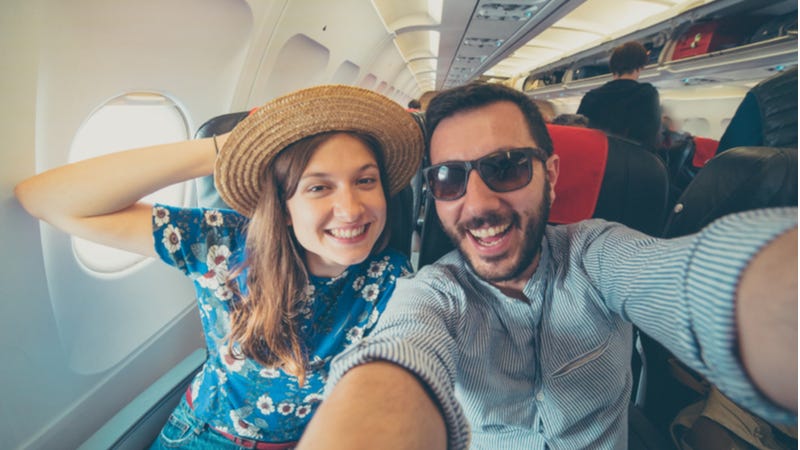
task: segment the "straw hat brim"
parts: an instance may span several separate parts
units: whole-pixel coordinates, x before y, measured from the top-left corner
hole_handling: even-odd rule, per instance
[[[398,104],[378,93],[357,87],[341,85],[325,85],[301,90],[272,100],[244,119],[234,128],[217,157],[214,174],[216,187],[223,200],[241,214],[251,217],[262,192],[263,174],[274,157],[287,146],[309,136],[332,131],[353,131],[371,136],[380,143],[389,194],[394,195],[406,187],[420,166],[424,149],[422,132],[410,113]]]

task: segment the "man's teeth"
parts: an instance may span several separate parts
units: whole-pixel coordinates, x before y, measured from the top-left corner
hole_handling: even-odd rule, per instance
[[[364,233],[366,229],[366,225],[361,225],[363,226],[357,228],[337,229],[331,229],[330,232],[333,236],[337,238],[348,239],[355,237]]]
[[[493,237],[500,234],[504,232],[508,229],[509,225],[507,224],[505,225],[497,226],[485,228],[470,230],[469,231],[473,236],[479,239],[484,239]]]

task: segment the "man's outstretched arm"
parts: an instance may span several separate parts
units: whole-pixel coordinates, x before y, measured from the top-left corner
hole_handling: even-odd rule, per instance
[[[318,449],[345,449],[349,450],[368,449],[445,449],[447,445],[447,433],[442,416],[438,408],[416,376],[399,366],[388,362],[377,361],[355,367],[345,374],[322,404],[307,428],[297,448],[301,450]]]
[[[747,373],[755,385],[764,395],[777,404],[796,413],[798,390],[797,380],[798,348],[797,344],[798,284],[798,230],[795,228],[777,238],[758,253],[743,272],[737,291],[736,316],[740,357]]]

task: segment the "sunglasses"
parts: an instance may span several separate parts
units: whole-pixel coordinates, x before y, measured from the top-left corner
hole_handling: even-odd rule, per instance
[[[475,169],[488,187],[495,192],[507,192],[519,189],[527,185],[531,181],[533,174],[532,159],[546,161],[547,155],[542,149],[532,148],[520,148],[498,151],[472,161],[450,161],[428,167],[422,171],[430,193],[436,200],[445,201],[456,200],[465,194],[470,171]]]

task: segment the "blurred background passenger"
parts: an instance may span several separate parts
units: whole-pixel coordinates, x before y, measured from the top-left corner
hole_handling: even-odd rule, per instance
[[[556,113],[556,107],[551,101],[542,99],[533,99],[534,104],[537,106],[542,117],[546,123],[552,123],[557,114]]]
[[[637,42],[628,42],[614,49],[609,62],[614,79],[597,88],[590,91],[582,98],[577,113],[588,117],[590,127],[599,129],[637,141],[653,149],[657,147],[657,137],[660,127],[661,119],[659,93],[651,84],[637,82],[640,72],[647,62],[647,51],[643,45]]]
[[[561,125],[583,127],[589,127],[589,119],[585,116],[581,114],[569,114],[565,113],[557,116],[553,119],[552,123],[556,125]]]

